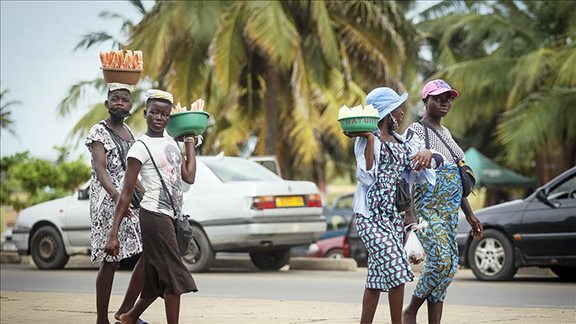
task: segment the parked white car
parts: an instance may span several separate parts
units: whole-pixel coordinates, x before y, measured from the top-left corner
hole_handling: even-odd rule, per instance
[[[318,188],[313,182],[284,180],[258,163],[241,158],[217,156],[203,156],[198,158],[196,181],[193,185],[184,187],[184,213],[190,215],[190,221],[194,228],[194,236],[199,249],[188,253],[183,258],[192,272],[206,271],[210,268],[217,252],[249,252],[252,261],[259,269],[275,271],[289,262],[290,247],[315,242],[326,229],[326,222],[322,214],[322,203]],[[74,195],[34,205],[21,211],[12,232],[12,239],[20,255],[30,255],[40,269],[56,269],[64,267],[71,255],[90,255],[90,222],[87,184]]]

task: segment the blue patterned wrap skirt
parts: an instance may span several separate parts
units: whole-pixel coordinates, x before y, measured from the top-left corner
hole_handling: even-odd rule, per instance
[[[426,259],[418,282],[413,295],[418,298],[425,298],[429,301],[436,303],[444,300],[449,286],[457,270],[458,264],[458,253],[456,237],[458,218],[458,212],[462,198],[462,186],[459,172],[456,164],[449,164],[437,169],[435,186],[428,184],[415,184],[414,207],[419,220],[426,220],[430,225],[422,232],[418,231],[417,235],[421,242],[426,253]]]

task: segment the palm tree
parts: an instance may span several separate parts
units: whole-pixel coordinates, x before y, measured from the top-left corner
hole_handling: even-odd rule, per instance
[[[162,83],[184,102],[189,102],[199,96],[206,97],[208,109],[216,119],[208,136],[204,152],[216,152],[222,150],[230,154],[238,154],[244,142],[249,138],[258,137],[257,154],[276,154],[290,176],[309,177],[311,173],[322,173],[323,165],[330,156],[324,153],[333,150],[350,151],[348,139],[343,136],[336,120],[338,108],[343,104],[353,105],[363,102],[364,90],[381,83],[403,88],[402,77],[403,67],[407,65],[406,45],[400,31],[409,31],[410,24],[405,20],[403,9],[392,2],[349,1],[345,2],[299,1],[253,1],[223,2],[213,1],[209,2],[194,2],[158,3],[133,30],[129,46],[143,50],[147,58],[145,74]]]
[[[443,1],[423,13],[425,20],[418,27],[423,31],[432,51],[434,64],[437,71],[436,76],[445,78],[457,88],[462,89],[462,95],[455,104],[447,122],[457,135],[472,138],[469,144],[484,145],[484,152],[496,152],[496,159],[502,159],[511,167],[533,172],[531,164],[536,162],[538,177],[544,182],[566,169],[576,164],[576,115],[572,111],[576,103],[576,43],[576,1]]]
[[[9,92],[9,89],[5,89],[0,92],[0,102],[2,102],[0,109],[0,129],[5,130],[11,133],[11,134],[16,135],[13,128],[14,122],[11,116],[11,107],[17,105],[21,105],[21,101],[13,100],[7,102],[3,102],[6,100],[6,96]]]

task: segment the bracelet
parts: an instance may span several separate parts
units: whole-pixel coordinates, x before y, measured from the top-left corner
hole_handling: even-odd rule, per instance
[[[188,136],[190,137],[184,137],[183,140],[184,143],[192,142],[194,143],[196,142],[194,137],[192,136]]]

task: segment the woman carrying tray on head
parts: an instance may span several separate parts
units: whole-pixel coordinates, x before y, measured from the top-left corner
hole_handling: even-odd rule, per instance
[[[432,152],[426,150],[413,152],[396,131],[404,116],[402,106],[407,98],[407,94],[399,96],[393,89],[382,87],[372,90],[367,96],[366,102],[378,110],[378,128],[375,132],[345,133],[350,137],[357,137],[355,143],[355,154],[357,162],[357,171],[358,185],[354,198],[355,219],[359,235],[368,252],[368,271],[362,305],[361,323],[372,323],[381,291],[388,292],[388,297],[392,324],[401,323],[404,288],[405,283],[413,280],[414,275],[411,269],[403,246],[404,240],[404,223],[413,223],[414,219],[412,212],[407,211],[407,219],[403,219],[396,206],[395,199],[398,179],[405,170],[420,170],[430,165]],[[426,175],[424,170],[422,176],[429,181],[432,175]]]
[[[118,239],[118,229],[127,209],[139,174],[146,191],[140,207],[140,218],[143,245],[142,260],[145,270],[145,280],[140,298],[132,309],[120,317],[122,323],[136,323],[139,316],[159,297],[164,299],[167,323],[179,323],[180,300],[181,294],[198,290],[192,276],[183,263],[178,250],[175,229],[173,220],[181,215],[182,203],[182,180],[190,184],[194,183],[196,171],[195,142],[194,137],[184,137],[186,155],[182,154],[175,140],[165,135],[164,131],[169,121],[173,102],[172,95],[164,91],[152,89],[147,92],[148,99],[144,113],[147,124],[147,131],[131,148],[128,154],[128,166],[120,199],[115,211],[113,227],[106,245],[106,251],[113,255],[117,254],[121,245]]]
[[[129,211],[130,217],[125,217],[121,223],[118,238],[121,243],[121,248],[116,256],[110,255],[105,252],[105,244],[112,227],[115,206],[118,201],[125,173],[126,153],[134,142],[134,138],[128,126],[124,123],[124,119],[130,114],[131,106],[131,85],[117,83],[108,83],[107,100],[103,103],[109,112],[108,117],[91,128],[89,132],[85,143],[91,153],[92,167],[90,189],[91,244],[91,262],[101,262],[96,281],[96,295],[97,323],[109,323],[108,316],[108,310],[110,297],[114,276],[120,260],[139,254],[142,250],[142,246],[138,211],[134,209]],[[138,261],[134,269],[123,303],[115,314],[116,319],[132,307],[142,289],[144,277],[142,262]]]

